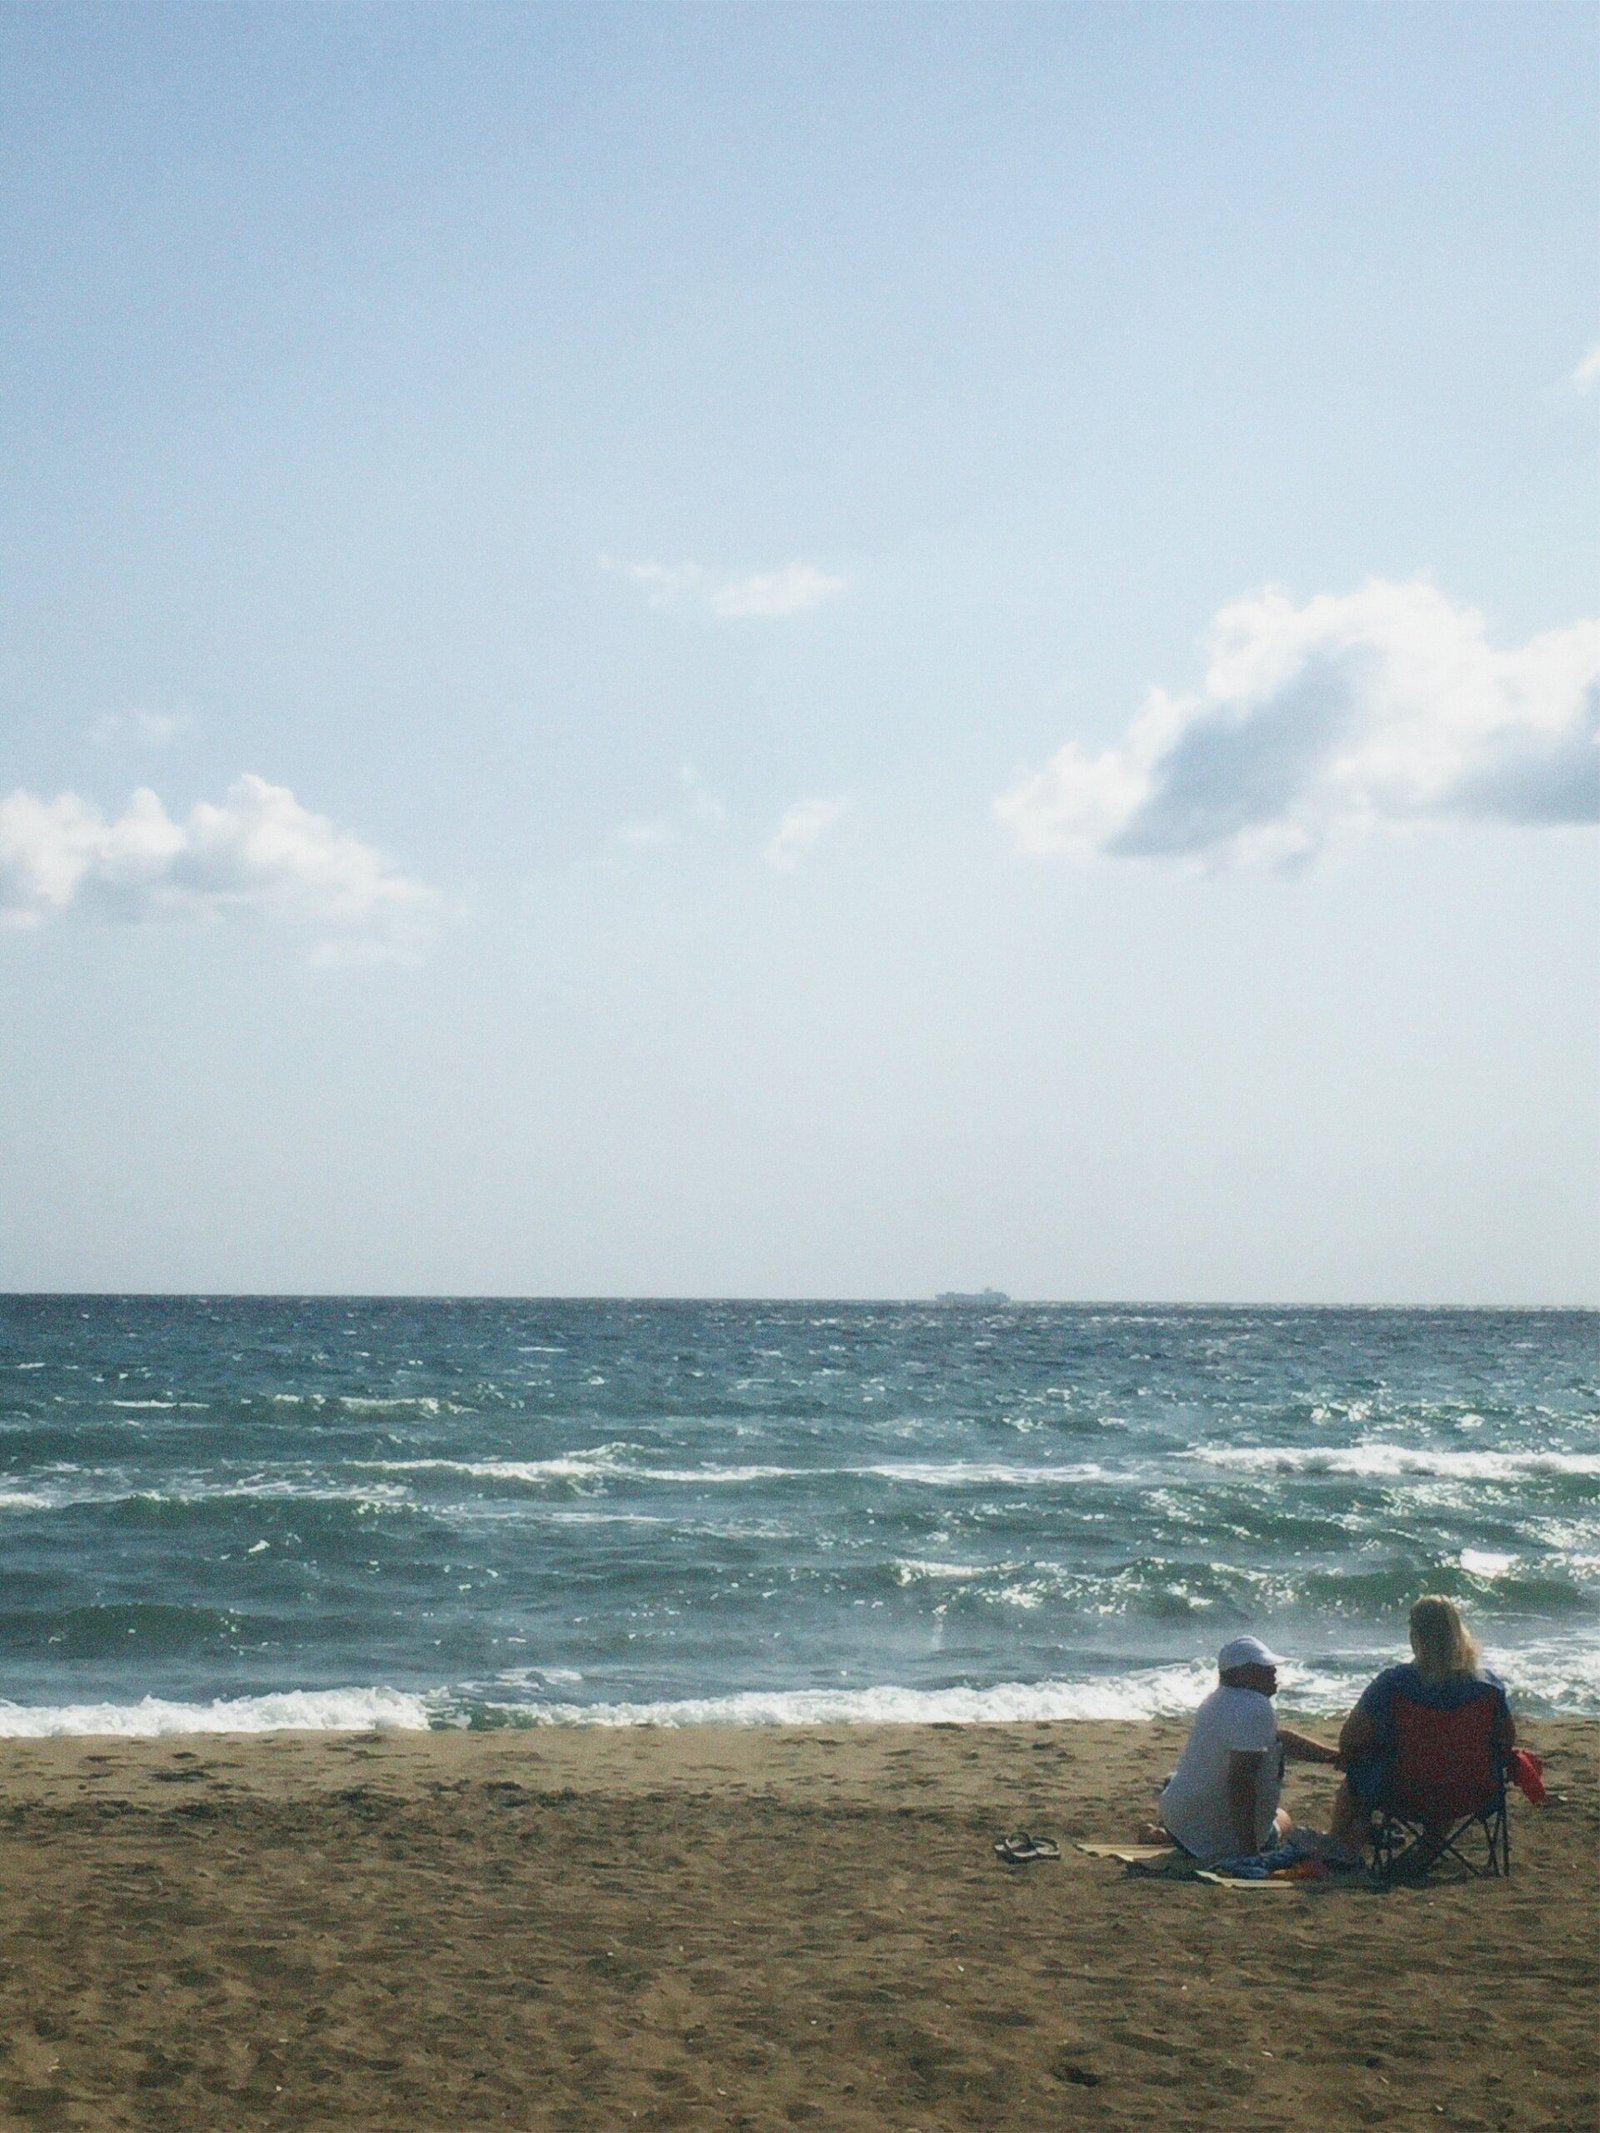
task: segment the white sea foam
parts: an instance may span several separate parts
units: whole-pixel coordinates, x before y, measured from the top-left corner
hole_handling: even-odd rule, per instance
[[[680,1486],[708,1485],[712,1486],[745,1485],[759,1481],[803,1478],[817,1470],[799,1469],[777,1465],[743,1465],[739,1466],[705,1466],[683,1469],[640,1468],[633,1471],[633,1477]]]
[[[612,1447],[594,1449],[537,1461],[432,1459],[407,1462],[373,1462],[393,1471],[448,1471],[476,1479],[505,1481],[533,1486],[552,1481],[626,1481],[678,1486],[736,1486],[769,1481],[833,1476],[855,1470],[827,1468],[797,1468],[778,1465],[705,1465],[691,1468],[659,1467],[616,1455]]]
[[[0,1737],[116,1736],[139,1737],[203,1733],[250,1733],[288,1729],[358,1731],[381,1725],[412,1730],[428,1728],[433,1715],[429,1702],[420,1696],[385,1687],[350,1688],[315,1691],[291,1691],[191,1705],[148,1696],[133,1704],[100,1703],[57,1706],[24,1706],[0,1700]]]
[[[237,1480],[183,1474],[171,1476],[163,1488],[131,1487],[126,1476],[90,1470],[79,1479],[60,1479],[47,1489],[8,1491],[0,1481],[0,1509],[56,1511],[82,1506],[127,1503],[162,1505],[259,1501],[289,1503],[322,1502],[350,1502],[378,1509],[408,1502],[410,1493],[400,1484],[376,1482],[350,1486],[315,1477],[263,1476]]]
[[[1592,1639],[1580,1644],[1564,1641],[1542,1641],[1519,1647],[1498,1647],[1491,1643],[1485,1646],[1485,1662],[1504,1680],[1514,1710],[1524,1703],[1536,1706],[1551,1716],[1594,1716],[1600,1712],[1600,1648]]]
[[[347,1485],[314,1477],[264,1476],[238,1481],[185,1480],[158,1494],[152,1492],[152,1500],[193,1502],[210,1501],[343,1502],[387,1506],[407,1501],[408,1493],[401,1485],[377,1482]]]
[[[1501,1577],[1514,1568],[1518,1560],[1515,1555],[1496,1551],[1468,1548],[1461,1551],[1459,1558],[1460,1567],[1470,1575],[1486,1578]]]
[[[498,1480],[533,1486],[552,1481],[591,1481],[608,1478],[652,1478],[652,1470],[634,1463],[638,1448],[624,1444],[606,1444],[541,1460],[521,1461],[496,1458],[468,1460],[433,1457],[404,1460],[353,1461],[348,1464],[393,1473],[451,1473],[475,1479]]]
[[[923,1580],[938,1581],[963,1581],[1013,1573],[1020,1567],[1015,1563],[992,1565],[976,1565],[917,1558],[895,1560],[891,1566],[898,1583],[908,1586]]]
[[[185,1399],[128,1399],[114,1398],[102,1404],[116,1410],[135,1412],[166,1412],[175,1411],[204,1412],[209,1411],[209,1402],[203,1400]]]
[[[443,1404],[439,1398],[429,1395],[387,1396],[339,1395],[336,1402],[342,1409],[354,1413],[418,1413],[431,1416],[439,1413]]]
[[[441,1472],[533,1486],[552,1481],[632,1481],[673,1486],[736,1486],[783,1480],[811,1481],[870,1478],[908,1485],[940,1488],[1057,1486],[1130,1480],[1131,1470],[1119,1474],[1101,1464],[1025,1465],[964,1461],[887,1461],[865,1465],[797,1466],[779,1464],[707,1465],[668,1468],[645,1463],[636,1444],[612,1443],[538,1460],[424,1458],[349,1463],[394,1473]]]
[[[499,1459],[463,1460],[432,1458],[404,1461],[359,1462],[393,1472],[449,1472],[475,1479],[507,1481],[532,1486],[552,1481],[634,1481],[679,1486],[735,1486],[767,1481],[831,1475],[855,1470],[796,1468],[780,1465],[706,1465],[690,1468],[661,1467],[640,1463],[636,1447],[606,1445],[535,1461]]]
[[[124,1500],[131,1494],[125,1477],[96,1479],[92,1470],[80,1478],[69,1478],[57,1468],[38,1478],[44,1486],[14,1486],[19,1477],[11,1476],[0,1481],[0,1509],[53,1511],[78,1505]]]
[[[564,1505],[559,1507],[542,1506],[537,1515],[543,1524],[554,1526],[591,1527],[610,1525],[646,1527],[679,1527],[679,1521],[662,1513],[648,1513],[630,1509],[579,1509]]]
[[[1143,1719],[1182,1714],[1195,1708],[1215,1682],[1214,1669],[1194,1663],[1088,1682],[1006,1683],[987,1688],[913,1689],[889,1685],[853,1690],[770,1691],[644,1703],[502,1705],[494,1708],[512,1721],[544,1725],[689,1727],[699,1725],[760,1726],[764,1725],[986,1723],[1091,1718]]]
[[[1213,1468],[1253,1473],[1326,1473],[1379,1479],[1412,1476],[1465,1480],[1512,1481],[1534,1475],[1600,1477],[1600,1453],[1569,1453],[1551,1450],[1508,1452],[1434,1450],[1378,1441],[1346,1447],[1193,1447],[1185,1456]]]
[[[617,1727],[652,1727],[1049,1722],[1059,1720],[1146,1720],[1189,1715],[1217,1683],[1214,1661],[1199,1659],[1096,1678],[921,1690],[890,1684],[856,1689],[769,1691],[657,1701],[586,1704],[552,1701],[487,1704],[487,1710],[514,1724]],[[1506,1682],[1513,1703],[1555,1715],[1593,1715],[1600,1710],[1600,1649],[1556,1641],[1487,1652],[1487,1662]],[[1282,1711],[1325,1720],[1344,1714],[1373,1675],[1407,1656],[1398,1645],[1315,1657],[1283,1668]]]
[[[1032,1465],[963,1461],[938,1462],[892,1461],[847,1471],[897,1482],[930,1487],[992,1487],[1025,1488],[1104,1483],[1131,1479],[1127,1469],[1119,1474],[1096,1462],[1069,1465]]]
[[[520,1725],[612,1728],[848,1724],[988,1724],[1074,1720],[1143,1720],[1186,1716],[1216,1684],[1213,1664],[1200,1660],[1091,1679],[920,1690],[889,1684],[858,1689],[769,1691],[653,1701],[582,1704],[550,1700],[505,1700],[422,1695],[381,1687],[293,1691],[193,1705],[148,1696],[136,1703],[26,1706],[0,1701],[0,1737],[113,1736],[137,1737],[286,1730],[359,1731],[380,1725],[418,1731],[440,1723],[465,1723],[470,1711]],[[1592,1716],[1600,1707],[1600,1651],[1553,1643],[1487,1652],[1488,1662],[1506,1682],[1513,1702],[1557,1715]],[[1285,1670],[1284,1710],[1326,1716],[1345,1711],[1372,1674],[1403,1656],[1398,1647],[1314,1662]],[[506,1686],[546,1689],[581,1680],[576,1670],[553,1668],[510,1669],[499,1678]]]

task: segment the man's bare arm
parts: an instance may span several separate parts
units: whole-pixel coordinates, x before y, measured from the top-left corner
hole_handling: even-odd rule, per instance
[[[1257,1825],[1257,1803],[1259,1782],[1265,1760],[1264,1754],[1230,1750],[1227,1769],[1227,1788],[1230,1817],[1239,1855],[1254,1854],[1258,1848]]]
[[[1327,1765],[1337,1764],[1340,1759],[1338,1750],[1334,1747],[1280,1725],[1278,1729],[1278,1739],[1289,1759]]]

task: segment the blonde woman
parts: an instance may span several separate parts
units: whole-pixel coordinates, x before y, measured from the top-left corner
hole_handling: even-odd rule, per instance
[[[1508,1758],[1515,1743],[1515,1728],[1502,1683],[1483,1666],[1477,1646],[1452,1600],[1431,1594],[1418,1600],[1410,1614],[1411,1663],[1385,1669],[1364,1691],[1342,1727],[1337,1750],[1346,1775],[1334,1800],[1331,1835],[1355,1851],[1364,1846],[1373,1809],[1384,1801],[1394,1764],[1396,1737],[1392,1708],[1396,1696],[1438,1711],[1454,1711],[1486,1695],[1498,1701],[1493,1738],[1502,1756]]]

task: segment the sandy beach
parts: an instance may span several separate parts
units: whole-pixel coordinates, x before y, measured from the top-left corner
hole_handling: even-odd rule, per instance
[[[1380,1893],[1305,1888],[1254,1894],[1137,1881],[1072,1842],[1126,1836],[1183,1735],[1180,1724],[303,1735],[7,1742],[0,1749],[0,2127],[610,2128],[1305,2127],[1592,2129],[1596,2110],[1596,1727],[1531,1726],[1555,1798],[1542,1811],[1514,1802],[1512,1880]],[[1009,1869],[992,1856],[994,1835],[1020,1826],[1059,1837],[1062,1861]],[[1328,1772],[1292,1771],[1289,1804],[1313,1823],[1324,1809]]]

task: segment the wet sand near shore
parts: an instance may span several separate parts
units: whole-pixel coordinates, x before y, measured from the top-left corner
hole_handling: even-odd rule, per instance
[[[1074,1840],[1130,1838],[1185,1735],[1182,1724],[1052,1725],[214,1736],[0,1743],[0,2128],[211,2129],[648,2128],[995,2129],[1484,2128],[1591,2133],[1597,2118],[1597,1726],[1528,1724],[1554,1796],[1543,1810],[1514,1800],[1512,1879],[1377,1892],[1308,1887],[1247,1893],[1135,1880],[1070,1848]],[[1017,1869],[995,1860],[992,1839],[1016,1828],[1057,1836],[1064,1858]],[[1298,1818],[1325,1823],[1331,1772],[1292,1766],[1287,1801]]]

